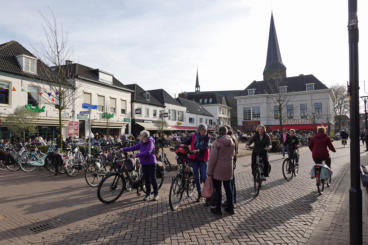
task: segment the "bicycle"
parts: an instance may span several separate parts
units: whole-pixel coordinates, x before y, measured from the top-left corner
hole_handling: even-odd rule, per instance
[[[254,170],[254,177],[253,175],[254,182],[253,191],[254,197],[257,197],[259,194],[262,184],[264,173],[264,167],[263,158],[263,154],[259,153],[256,153],[256,160],[255,162],[253,172]],[[249,150],[254,150],[254,147],[252,147],[248,146]],[[269,148],[265,149],[267,151],[268,149]]]
[[[316,184],[318,193],[319,193],[321,196],[323,192],[326,184],[327,187],[330,187],[331,183],[331,171],[329,167],[326,165],[321,163],[324,161],[317,161],[313,168],[314,170],[314,175],[316,179]]]
[[[105,175],[101,181],[98,186],[97,196],[100,201],[107,204],[115,202],[123,193],[125,191],[127,191],[131,188],[136,189],[138,197],[141,190],[146,194],[145,183],[141,169],[141,165],[138,160],[137,160],[131,156],[128,157],[127,153],[125,153],[125,160],[120,160],[114,161],[113,170]],[[164,180],[163,175],[161,179],[158,183],[158,189],[160,189]]]
[[[161,151],[158,155],[157,157],[158,161],[160,161],[164,164],[165,170],[169,171],[173,170],[171,169],[173,168],[171,163],[167,156],[167,155],[164,150],[164,147],[162,146],[160,147]]]
[[[177,160],[179,168],[179,172],[174,178],[173,176],[172,182],[170,187],[169,198],[169,205],[172,211],[175,211],[179,206],[185,192],[189,199],[193,194],[196,186],[195,183],[194,174],[190,166],[189,167],[189,162],[188,155],[190,152],[187,146],[180,146],[180,145],[176,147],[175,151],[177,155]],[[170,149],[173,150],[175,149]]]
[[[297,150],[292,151],[294,152],[288,152],[288,158],[287,158],[283,161],[282,168],[282,172],[284,177],[286,181],[290,181],[292,178],[298,176],[299,166],[297,162],[297,161],[299,157],[299,154]]]

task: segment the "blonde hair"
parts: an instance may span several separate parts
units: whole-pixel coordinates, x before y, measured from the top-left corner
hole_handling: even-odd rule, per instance
[[[321,126],[317,128],[319,134],[320,133],[326,133],[326,128],[322,126]]]
[[[263,128],[265,133],[266,133],[266,128],[263,124],[259,124],[256,129],[256,132],[258,132],[260,128]]]
[[[295,133],[295,129],[290,129],[290,133],[291,132]]]

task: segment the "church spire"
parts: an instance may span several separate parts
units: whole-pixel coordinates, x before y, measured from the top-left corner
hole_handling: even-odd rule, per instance
[[[272,12],[271,17],[269,33],[268,46],[266,64],[263,74],[265,80],[278,79],[282,79],[286,77],[286,68],[282,61],[281,55],[278,42],[275,26],[274,21],[273,14]]]
[[[198,70],[197,68],[196,79],[195,92],[200,92],[200,88],[198,74]]]

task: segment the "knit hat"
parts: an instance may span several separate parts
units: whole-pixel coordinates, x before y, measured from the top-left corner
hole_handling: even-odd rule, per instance
[[[207,131],[207,126],[204,124],[199,124],[197,131],[200,132],[198,131],[203,130]]]

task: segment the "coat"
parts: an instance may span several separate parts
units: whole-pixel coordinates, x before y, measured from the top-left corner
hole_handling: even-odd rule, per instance
[[[317,133],[311,138],[310,142],[309,147],[312,152],[312,157],[315,158],[327,158],[329,157],[329,153],[327,147],[331,150],[331,151],[336,152],[336,151],[329,137],[324,133]]]
[[[213,143],[210,154],[209,159],[208,172],[208,176],[210,176],[214,179],[218,180],[223,181],[231,180],[233,176],[233,163],[235,152],[235,143],[230,136],[226,135],[219,138]]]
[[[264,153],[266,147],[270,146],[271,145],[271,141],[269,135],[265,133],[261,141],[260,136],[258,132],[250,139],[250,141],[246,144],[248,145],[252,145],[250,144],[254,143],[254,148],[253,152],[258,153]]]
[[[151,136],[145,143],[141,141],[137,144],[133,146],[129,147],[126,147],[122,149],[124,152],[135,151],[139,149],[140,152],[137,154],[136,155],[139,159],[141,164],[144,165],[152,165],[157,163],[156,157],[154,153],[155,153],[155,142],[153,138]]]

